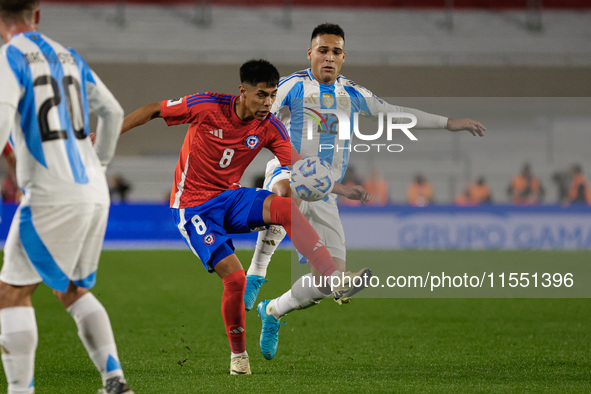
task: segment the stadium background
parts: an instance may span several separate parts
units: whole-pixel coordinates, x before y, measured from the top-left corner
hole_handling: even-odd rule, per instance
[[[506,188],[512,176],[518,172],[524,162],[529,161],[547,189],[546,202],[557,202],[552,175],[576,162],[591,170],[591,164],[584,149],[589,123],[584,107],[568,119],[544,118],[544,112],[520,122],[511,123],[512,110],[486,115],[486,108],[475,99],[457,108],[445,105],[445,97],[588,97],[591,90],[591,50],[588,2],[580,1],[544,3],[543,11],[526,8],[527,1],[508,1],[501,2],[469,1],[457,2],[454,11],[445,10],[443,1],[394,2],[390,1],[359,2],[360,8],[335,7],[343,2],[317,2],[317,7],[306,7],[307,2],[263,2],[253,6],[243,1],[231,1],[137,2],[44,2],[42,29],[50,36],[76,49],[101,76],[128,112],[146,103],[208,90],[235,93],[239,84],[236,66],[250,58],[263,57],[278,65],[282,76],[310,66],[305,56],[311,28],[327,20],[340,23],[347,34],[346,47],[348,55],[342,73],[395,104],[410,106],[452,116],[476,117],[484,113],[490,131],[485,140],[434,132],[420,132],[418,144],[404,143],[406,151],[397,155],[352,155],[352,165],[366,178],[375,163],[389,182],[391,198],[394,203],[404,203],[408,184],[418,170],[434,185],[437,202],[451,202],[467,183],[479,175],[485,175],[497,202],[507,202]],[[163,122],[155,122],[121,138],[115,159],[109,169],[109,175],[120,173],[134,184],[128,198],[133,201],[160,201],[170,188],[171,176],[184,135],[184,127],[165,128]],[[247,171],[243,184],[251,186],[264,167],[266,156],[258,159]],[[410,98],[442,98],[426,102]],[[406,8],[412,3],[419,8]]]
[[[312,7],[304,1],[260,2],[255,7],[244,1],[195,1],[161,2],[155,1],[43,2],[42,31],[81,53],[119,99],[127,113],[146,103],[204,91],[236,93],[238,84],[237,66],[249,58],[263,57],[278,65],[282,76],[310,66],[305,56],[312,27],[329,20],[345,28],[347,57],[342,73],[390,102],[455,117],[471,117],[483,121],[489,130],[485,138],[474,138],[465,133],[452,134],[444,131],[418,131],[418,143],[397,135],[393,142],[405,146],[402,153],[352,153],[350,164],[361,177],[367,177],[375,167],[388,182],[391,204],[405,205],[407,186],[420,171],[434,187],[437,205],[449,205],[468,183],[483,175],[492,189],[493,201],[500,206],[509,202],[506,190],[511,178],[528,161],[546,189],[545,204],[558,204],[558,188],[552,177],[578,163],[591,170],[591,161],[587,155],[590,118],[591,54],[589,4],[584,1],[555,2],[485,1],[442,2],[424,0],[416,2],[368,1],[350,9],[351,2],[321,2]],[[162,121],[156,121],[121,137],[108,177],[121,176],[131,184],[128,202],[149,205],[159,213],[141,216],[139,232],[137,222],[126,219],[132,208],[117,207],[108,234],[109,245],[123,245],[117,240],[148,240],[139,246],[182,246],[171,227],[149,219],[166,217],[160,206],[168,199],[172,175],[186,126],[166,127]],[[256,187],[270,154],[264,151],[247,170],[241,184]],[[575,224],[564,231],[581,232],[582,240],[569,247],[591,247],[587,227]],[[6,234],[11,207],[7,207],[0,235]],[[563,219],[564,210],[557,206],[551,216],[555,222]],[[433,221],[440,224],[446,217],[434,216]],[[376,130],[374,122],[367,130]],[[169,233],[162,237],[162,227]],[[434,247],[428,242],[422,247]]]
[[[365,177],[376,165],[389,182],[393,206],[342,208],[348,240],[356,257],[352,265],[368,261],[403,262],[410,264],[440,263],[445,268],[459,262],[478,262],[492,268],[500,261],[518,269],[524,263],[556,268],[564,261],[586,267],[589,251],[551,251],[547,249],[591,249],[590,208],[558,205],[552,175],[577,163],[590,172],[589,140],[591,81],[591,5],[586,0],[550,1],[465,1],[261,1],[255,6],[245,1],[42,1],[42,32],[81,53],[119,100],[127,113],[146,103],[207,90],[235,93],[239,84],[236,68],[247,59],[264,57],[276,64],[283,76],[309,66],[305,56],[312,27],[327,21],[341,24],[347,35],[347,58],[342,73],[396,104],[413,106],[433,112],[482,119],[489,130],[485,138],[429,131],[418,132],[418,144],[400,140],[406,151],[393,156],[352,154],[351,164]],[[248,315],[248,347],[255,376],[250,380],[230,381],[227,376],[227,343],[219,316],[219,284],[206,274],[176,234],[165,200],[186,127],[167,128],[159,120],[121,137],[108,177],[120,174],[132,184],[128,204],[113,204],[106,242],[107,248],[177,248],[181,251],[108,251],[103,254],[97,293],[110,312],[127,376],[138,392],[255,391],[485,391],[581,392],[589,389],[589,299],[510,299],[506,300],[440,299],[357,300],[344,312],[331,302],[288,317],[289,325],[282,329],[280,352],[272,364],[257,356],[259,321],[251,311]],[[36,383],[42,393],[92,392],[101,382],[77,340],[70,320],[61,312],[45,287],[34,298],[40,330]],[[530,163],[547,190],[544,207],[514,207],[507,204],[506,187],[525,161]],[[451,203],[464,184],[483,174],[492,188],[495,206],[458,208]],[[406,187],[419,170],[434,184],[437,203],[435,207],[413,208],[404,205]],[[289,286],[289,252],[281,251],[272,268],[272,278],[261,297],[278,296]],[[250,187],[263,171],[267,156],[259,158],[247,171],[243,184]],[[15,205],[4,204],[0,238],[4,240]],[[254,239],[246,237],[238,256],[248,265]],[[485,249],[480,251],[426,251],[422,249]],[[576,284],[588,287],[588,276]],[[498,252],[502,248],[526,250]]]

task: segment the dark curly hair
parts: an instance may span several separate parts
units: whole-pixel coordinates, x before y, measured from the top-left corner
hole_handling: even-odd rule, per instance
[[[335,24],[327,23],[316,26],[313,31],[311,36],[311,40],[312,40],[319,35],[327,34],[340,36],[344,42],[345,38],[345,34],[343,30],[339,25]]]
[[[270,87],[278,85],[279,79],[279,73],[276,67],[266,60],[260,59],[258,60],[252,59],[243,64],[240,69],[240,77],[241,83],[247,83],[254,86],[262,82],[267,84]]]

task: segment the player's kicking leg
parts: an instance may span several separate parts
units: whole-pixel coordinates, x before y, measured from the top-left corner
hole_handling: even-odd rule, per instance
[[[278,331],[281,325],[286,324],[280,322],[280,319],[291,311],[303,309],[316,305],[323,299],[328,297],[332,297],[338,302],[357,293],[366,287],[369,279],[372,274],[369,268],[364,268],[358,272],[352,273],[346,272],[341,274],[338,287],[333,288],[333,292],[327,293],[323,292],[315,276],[311,273],[300,277],[292,286],[292,288],[278,298],[270,300],[264,300],[259,303],[257,310],[262,323],[262,329],[260,339],[260,343],[261,351],[264,357],[269,360],[273,359],[278,349]],[[358,282],[360,285],[353,285]]]
[[[286,299],[295,299],[296,303],[292,302],[284,313],[276,313],[276,299],[273,305],[268,301],[261,302],[257,309],[262,322],[261,345],[261,350],[266,359],[272,359],[276,353],[278,342],[279,318],[290,310],[306,308],[329,296],[339,293],[347,292],[351,293],[358,281],[352,279],[356,276],[367,274],[367,271],[361,271],[357,274],[343,274],[339,271],[328,250],[324,245],[313,228],[290,198],[275,196],[270,196],[265,205],[272,222],[283,225],[297,250],[308,259],[313,273],[300,278],[294,285],[294,293],[288,292]],[[330,287],[336,276],[339,288]],[[347,276],[348,282],[342,279]]]

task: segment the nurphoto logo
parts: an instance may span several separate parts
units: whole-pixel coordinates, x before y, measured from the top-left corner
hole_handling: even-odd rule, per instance
[[[307,118],[307,130],[306,137],[309,141],[314,139],[314,122],[316,123],[318,132],[337,135],[338,141],[345,141],[345,145],[326,143],[320,143],[319,147],[319,151],[327,150],[364,152],[375,151],[379,152],[383,150],[394,153],[403,151],[404,147],[400,144],[371,143],[351,144],[347,143],[353,134],[358,139],[362,141],[375,141],[383,137],[384,131],[384,118],[386,121],[386,137],[387,141],[392,141],[393,131],[402,131],[410,140],[415,141],[419,140],[409,130],[417,124],[417,120],[416,116],[410,113],[398,112],[386,113],[378,112],[378,129],[372,134],[365,134],[360,131],[359,122],[359,112],[354,112],[353,115],[352,129],[351,126],[351,121],[347,112],[339,109],[313,109],[305,106]]]

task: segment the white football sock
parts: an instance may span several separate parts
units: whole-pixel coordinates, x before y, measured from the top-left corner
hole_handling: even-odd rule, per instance
[[[255,250],[250,266],[247,273],[249,275],[258,275],[264,277],[266,276],[267,268],[273,254],[286,235],[286,231],[282,226],[274,225],[270,225],[268,230],[264,230],[259,232]]]
[[[236,354],[231,352],[231,359],[238,358],[236,357],[244,356],[244,355],[248,356],[248,354],[246,350],[244,352],[240,353],[236,353]]]
[[[108,378],[116,376],[124,376],[120,365],[116,346],[109,318],[104,306],[100,303],[92,293],[87,293],[76,301],[67,309],[74,319],[78,328],[78,334],[90,357],[99,371],[103,379],[104,384]]]
[[[320,288],[314,286],[312,274],[311,273],[301,277],[293,284],[291,289],[276,299],[272,300],[267,306],[267,313],[271,314],[278,319],[291,311],[299,309],[304,309],[317,304],[324,298],[328,297],[331,294],[326,294],[321,291]]]
[[[2,347],[2,360],[8,384],[8,394],[26,393],[30,393],[34,392],[34,369],[35,353],[38,341],[37,326],[33,307],[11,307],[0,310],[0,319],[1,329],[0,344]]]

